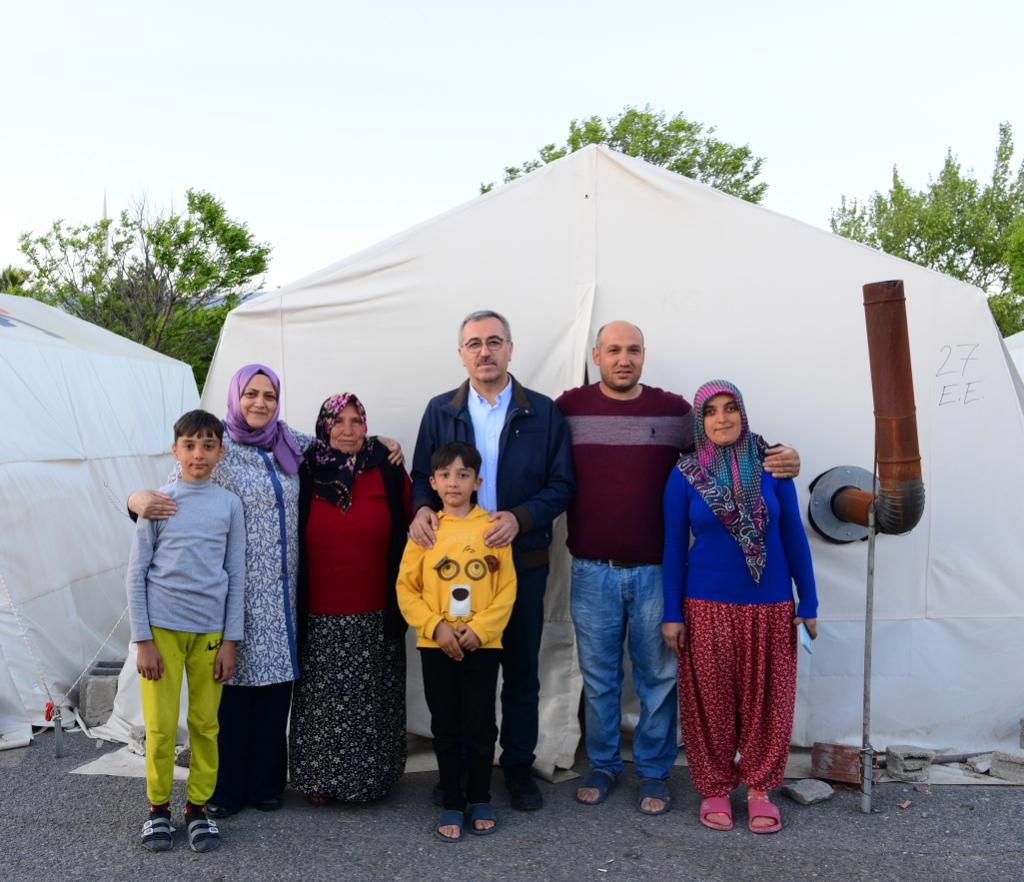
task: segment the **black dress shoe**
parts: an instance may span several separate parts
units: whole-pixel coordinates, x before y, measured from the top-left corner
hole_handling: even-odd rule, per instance
[[[205,806],[205,810],[207,817],[215,819],[221,819],[229,817],[238,813],[242,809],[234,809],[218,805],[208,802]]]
[[[257,810],[264,812],[271,812],[279,810],[283,807],[284,803],[283,799],[279,797],[274,797],[264,800],[251,802],[250,805]]]
[[[522,811],[534,811],[543,807],[543,797],[529,767],[525,766],[513,766],[505,769],[505,779],[510,799],[510,804],[514,809]]]

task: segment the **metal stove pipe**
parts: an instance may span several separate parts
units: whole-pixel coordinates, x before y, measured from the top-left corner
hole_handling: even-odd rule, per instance
[[[874,500],[876,513],[876,528],[880,533],[901,534],[910,531],[922,518],[925,497],[920,458],[903,284],[900,279],[863,285],[863,290],[875,418],[875,435],[879,482],[877,498],[873,495],[871,474],[852,467],[837,467],[818,477],[812,485],[812,500],[809,515],[813,527],[828,538],[841,543],[864,537],[836,527],[835,519],[844,524],[868,525],[868,510]]]

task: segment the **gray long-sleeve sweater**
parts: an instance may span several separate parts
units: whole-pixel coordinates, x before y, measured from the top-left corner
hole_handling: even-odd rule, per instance
[[[236,495],[209,481],[195,483],[180,479],[159,489],[177,502],[178,513],[163,521],[138,520],[127,571],[127,588],[133,641],[152,639],[151,626],[191,633],[223,633],[224,639],[239,641],[243,639],[246,536],[242,504]]]

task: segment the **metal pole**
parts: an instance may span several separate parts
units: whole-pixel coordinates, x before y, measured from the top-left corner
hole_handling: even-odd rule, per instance
[[[872,502],[868,512],[868,552],[865,625],[862,737],[862,787],[861,812],[871,814],[873,752],[870,741],[871,693],[871,676],[873,633],[873,612],[876,532],[875,527],[875,506]]]
[[[61,709],[59,705],[54,707],[53,713],[55,757],[60,758],[64,756],[63,733],[61,714]]]

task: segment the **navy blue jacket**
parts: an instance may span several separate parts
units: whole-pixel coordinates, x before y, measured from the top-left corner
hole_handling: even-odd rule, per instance
[[[522,386],[512,377],[512,396],[499,441],[497,491],[498,509],[513,512],[521,529],[513,543],[516,566],[527,569],[547,564],[553,519],[567,509],[575,489],[568,425],[550,398]],[[435,510],[441,509],[440,499],[429,485],[431,455],[436,448],[445,443],[459,441],[475,444],[473,427],[467,404],[469,380],[458,388],[433,398],[427,405],[421,422],[412,463],[412,509],[414,513],[425,505]]]

